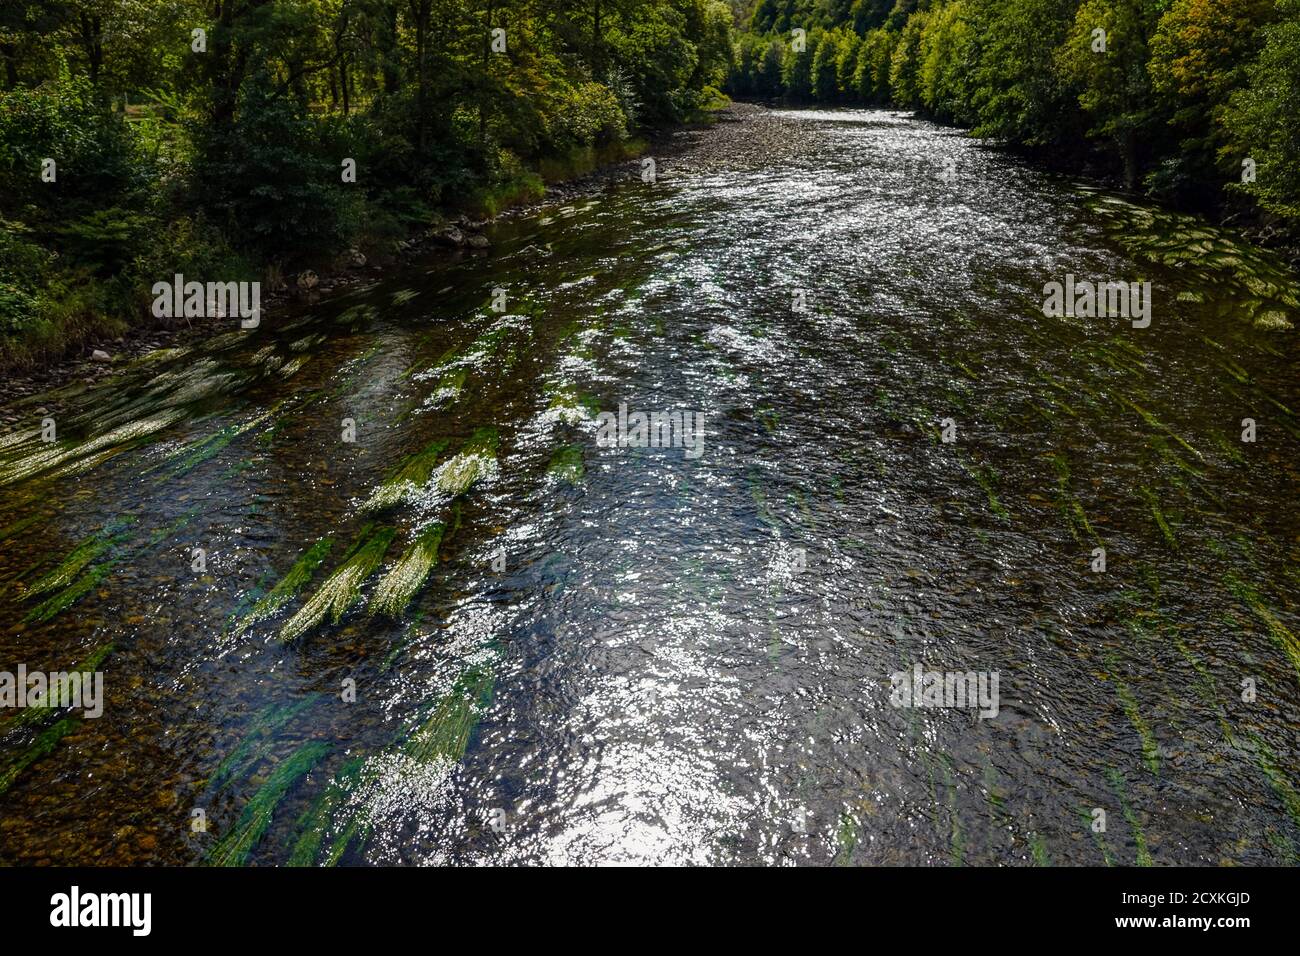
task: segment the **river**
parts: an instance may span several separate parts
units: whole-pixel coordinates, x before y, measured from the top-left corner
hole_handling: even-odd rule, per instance
[[[0,722],[0,863],[125,864],[1278,864],[1300,859],[1300,533],[1296,335],[1267,327],[1295,296],[1284,272],[1232,235],[1149,210],[899,112],[776,110],[697,134],[701,147],[661,158],[654,182],[637,178],[490,228],[491,253],[431,262],[200,344],[151,356],[101,384],[24,399],[25,426],[0,439],[0,669],[102,671],[103,716],[28,710]],[[1150,320],[1044,315],[1044,286],[1067,277],[1151,281]],[[700,455],[685,447],[599,447],[597,415],[632,411],[702,413]],[[895,676],[916,668],[997,680],[993,708],[898,706]],[[1253,301],[1222,279],[1224,264],[1252,269]]]

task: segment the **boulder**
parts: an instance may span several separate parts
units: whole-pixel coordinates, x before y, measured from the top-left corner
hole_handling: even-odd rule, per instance
[[[439,230],[435,230],[432,235],[435,240],[445,245],[456,247],[463,247],[466,243],[466,238],[462,230],[453,225]]]

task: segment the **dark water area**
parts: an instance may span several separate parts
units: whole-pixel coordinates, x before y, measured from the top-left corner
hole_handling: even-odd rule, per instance
[[[663,160],[656,183],[634,180],[493,228],[491,254],[436,263],[140,364],[98,387],[23,400],[24,427],[0,438],[0,670],[65,670],[90,659],[104,675],[104,711],[0,716],[0,863],[323,864],[661,863],[778,864],[1289,864],[1300,856],[1300,537],[1297,336],[1260,322],[1295,298],[1289,279],[1227,233],[1187,226],[897,112],[764,112],[715,135],[728,144]],[[1149,328],[1118,317],[1046,317],[1042,286],[1066,275],[1153,283]],[[893,705],[890,675],[923,669],[998,675],[998,714]],[[704,449],[598,447],[597,413],[702,412]],[[53,409],[58,441],[41,441],[41,407]],[[1249,298],[1214,270],[1248,271]]]

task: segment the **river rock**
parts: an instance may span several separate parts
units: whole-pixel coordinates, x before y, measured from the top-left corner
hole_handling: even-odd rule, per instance
[[[98,349],[92,351],[91,360],[100,363],[107,363],[112,361],[111,356],[105,351]]]
[[[442,229],[434,231],[432,237],[437,241],[443,244],[455,247],[463,247],[466,243],[466,239],[464,233],[457,226],[448,226]]]
[[[310,270],[306,270],[298,275],[297,280],[297,285],[300,290],[307,291],[315,288],[319,283],[319,279],[316,273]]]
[[[360,268],[365,266],[367,262],[367,258],[360,250],[353,248],[348,251],[347,256],[348,265],[353,268]]]
[[[470,248],[482,250],[489,248],[490,243],[486,236],[479,234],[473,234],[468,237],[467,243]]]

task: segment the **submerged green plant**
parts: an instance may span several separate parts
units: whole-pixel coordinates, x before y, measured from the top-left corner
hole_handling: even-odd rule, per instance
[[[77,544],[58,566],[33,583],[26,591],[26,596],[30,598],[66,587],[90,564],[127,539],[128,535],[121,532],[135,521],[131,517],[116,520]]]
[[[168,408],[111,429],[79,443],[61,442],[51,447],[33,451],[29,454],[0,464],[0,486],[16,483],[44,474],[56,476],[80,473],[91,469],[119,454],[154,439],[160,432],[184,418],[186,414],[179,408]]]
[[[75,729],[79,721],[74,717],[68,717],[60,720],[41,732],[30,746],[7,762],[0,771],[0,794],[5,793],[25,770],[51,752],[63,737]]]
[[[859,827],[855,818],[850,813],[846,812],[841,815],[836,836],[836,840],[838,847],[833,862],[836,866],[848,866],[859,840]]]
[[[1143,486],[1138,490],[1148,504],[1154,521],[1169,547],[1174,550],[1178,550],[1178,543],[1173,531],[1162,510],[1157,496],[1150,488]]]
[[[43,623],[51,619],[94,589],[112,570],[112,562],[106,562],[93,566],[67,587],[31,609],[23,618],[23,623]]]
[[[284,605],[294,598],[311,579],[332,548],[333,540],[327,537],[317,542],[301,555],[287,573],[262,597],[257,601],[247,615],[242,618],[234,628],[234,634],[239,635],[258,622],[272,616]]]
[[[578,391],[577,387],[569,383],[550,385],[547,389],[548,397],[548,410],[556,415],[565,424],[577,424],[589,419],[596,418],[600,410],[599,400],[591,394]]]
[[[1144,763],[1152,773],[1159,773],[1159,747],[1148,725],[1142,716],[1135,696],[1130,688],[1117,674],[1118,667],[1116,662],[1111,655],[1107,655],[1108,675],[1115,684],[1122,709],[1139,736],[1141,741]]]
[[[272,704],[265,708],[255,717],[240,744],[222,760],[208,782],[209,786],[219,790],[253,769],[270,751],[274,744],[276,732],[285,726],[295,717],[310,707],[320,697],[320,693],[310,693],[299,699],[286,704]]]
[[[1093,808],[1085,807],[1080,807],[1078,811],[1083,824],[1091,833],[1098,850],[1101,854],[1105,865],[1109,867],[1114,865],[1114,859],[1105,842],[1103,832],[1096,827],[1093,815]]]
[[[444,534],[444,524],[438,523],[428,528],[418,537],[377,586],[370,600],[370,612],[397,620],[424,582],[437,560],[438,549]]]
[[[396,532],[394,528],[387,526],[375,528],[368,526],[358,535],[357,542],[341,566],[332,573],[307,602],[281,629],[278,640],[282,642],[293,640],[314,628],[329,614],[336,625],[344,614],[359,598],[361,585],[380,564]]]
[[[43,722],[61,709],[53,705],[48,698],[35,703],[29,699],[28,706],[19,710],[11,717],[0,724],[0,735],[6,735],[22,728]],[[103,662],[114,649],[114,645],[110,642],[95,649],[90,655],[67,670],[67,673],[92,673],[98,670]]]
[[[499,439],[497,429],[490,427],[484,427],[476,430],[457,455],[443,465],[438,471],[435,481],[438,490],[453,497],[461,495],[475,483],[496,469],[496,455]]]
[[[1076,542],[1082,544],[1086,538],[1100,545],[1101,540],[1089,521],[1083,507],[1070,490],[1070,479],[1071,475],[1068,463],[1062,455],[1053,453],[1050,457],[1058,474],[1058,507],[1067,524],[1069,531]]]
[[[1239,600],[1246,605],[1259,621],[1263,623],[1270,636],[1283,652],[1300,677],[1300,640],[1290,629],[1285,626],[1265,604],[1259,592],[1235,572],[1229,571],[1225,576],[1224,580],[1231,593]]]
[[[985,493],[990,510],[998,517],[1004,520],[1010,520],[1011,516],[1009,512],[997,497],[996,473],[990,466],[981,464],[970,464],[963,460],[961,465]]]
[[[1188,442],[1148,411],[1123,395],[1118,395],[1118,400],[1128,407],[1152,428],[1162,432],[1198,459],[1204,462],[1204,456]]]
[[[548,473],[560,481],[576,486],[582,479],[585,469],[581,445],[572,444],[563,447],[556,451],[552,457],[548,469]]]
[[[1146,867],[1153,865],[1153,861],[1146,844],[1145,836],[1139,820],[1126,798],[1123,775],[1116,768],[1109,768],[1106,775],[1120,804],[1122,813],[1132,832],[1136,849],[1136,865]]]
[[[466,669],[451,689],[434,703],[428,717],[419,722],[408,737],[387,750],[419,764],[441,765],[448,769],[464,757],[474,727],[491,698],[493,679],[490,664],[484,663]],[[367,774],[364,762],[358,758],[341,769],[327,790],[299,822],[299,836],[290,857],[290,865],[307,866],[319,863],[326,866],[335,866],[355,841],[364,844],[371,826],[368,806],[365,801],[352,799],[356,791],[373,783],[373,777]],[[332,830],[335,835],[327,850],[324,841]]]
[[[342,810],[349,796],[357,786],[365,758],[357,757],[345,764],[334,777],[330,784],[298,821],[297,827],[299,835],[295,841],[287,862],[288,866],[307,867],[316,865],[335,814]],[[337,841],[330,851],[330,863],[336,862],[354,833],[355,815],[344,826],[344,833],[348,839],[340,845]]]
[[[1046,843],[1041,834],[1034,830],[1030,830],[1027,836],[1035,866],[1044,867],[1052,865]]]
[[[208,857],[209,866],[243,866],[270,824],[276,809],[290,788],[302,777],[309,773],[331,749],[329,743],[314,741],[302,746],[273,770],[266,781],[249,800],[232,830],[214,846]]]
[[[4,541],[22,534],[34,525],[43,520],[47,520],[48,516],[41,512],[35,512],[15,521],[0,531],[0,541]]]
[[[953,866],[960,866],[964,864],[965,854],[965,838],[961,824],[958,796],[952,761],[946,753],[940,756],[943,764],[944,781],[948,799],[947,806],[951,824],[950,847],[950,859]]]
[[[470,668],[460,677],[453,688],[436,703],[430,716],[420,725],[403,746],[403,751],[421,764],[440,758],[454,763],[460,760],[466,752],[471,734],[481,711],[490,700],[494,682],[492,672],[485,664]]]
[[[381,511],[402,502],[411,500],[423,491],[438,460],[448,443],[446,439],[439,438],[431,442],[419,452],[409,458],[374,490],[361,509],[363,513]]]
[[[208,435],[202,437],[184,446],[156,467],[161,468],[170,465],[164,478],[173,478],[187,473],[199,465],[215,457],[238,438],[259,425],[271,419],[279,409],[279,405],[260,413],[241,423],[230,424]]]
[[[1288,814],[1298,827],[1300,825],[1300,796],[1288,778],[1287,774],[1279,765],[1273,752],[1261,738],[1252,732],[1248,734],[1255,747],[1257,764],[1284,805]]]

